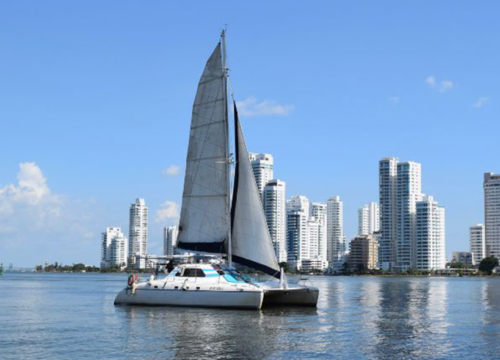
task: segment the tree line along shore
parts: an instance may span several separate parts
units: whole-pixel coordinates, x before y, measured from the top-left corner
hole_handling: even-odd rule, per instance
[[[468,264],[457,262],[451,262],[447,264],[447,269],[443,270],[427,271],[422,271],[415,269],[410,269],[406,271],[399,271],[395,272],[377,269],[353,268],[349,267],[348,263],[345,263],[341,271],[334,274],[325,273],[321,271],[305,272],[296,271],[288,268],[288,263],[280,263],[288,275],[334,275],[347,276],[351,275],[394,276],[443,276],[447,275],[460,276],[489,276],[496,275],[500,276],[500,270],[498,258],[492,257],[486,257],[477,267]],[[82,263],[78,263],[71,265],[64,265],[57,262],[44,266],[38,264],[35,268],[36,272],[40,273],[44,272],[49,273],[151,273],[156,270],[152,268],[144,269],[139,269],[131,267],[122,269],[118,266],[103,268],[104,269],[94,266],[89,266]],[[246,269],[244,268],[239,270],[244,273],[255,273],[255,269]]]

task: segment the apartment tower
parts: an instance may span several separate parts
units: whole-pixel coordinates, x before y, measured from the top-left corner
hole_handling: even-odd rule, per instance
[[[470,242],[470,251],[472,255],[474,265],[479,265],[482,260],[486,257],[485,232],[485,226],[482,224],[477,224],[469,228]]]
[[[483,186],[484,192],[485,231],[486,256],[488,257],[493,256],[500,259],[500,175],[496,175],[493,173],[485,173]]]
[[[263,205],[267,223],[277,258],[279,263],[287,261],[286,236],[286,221],[287,217],[286,210],[286,182],[276,179],[274,179],[269,181],[264,188]]]
[[[263,195],[264,189],[268,182],[273,179],[273,158],[271,154],[257,153],[249,153],[249,158],[253,171],[256,182],[259,192],[261,196],[261,200],[263,199]]]
[[[129,266],[134,266],[142,269],[146,268],[145,259],[141,259],[136,262],[136,255],[145,256],[147,253],[148,227],[148,209],[145,203],[144,199],[136,199],[135,203],[131,204],[130,209],[129,234]]]

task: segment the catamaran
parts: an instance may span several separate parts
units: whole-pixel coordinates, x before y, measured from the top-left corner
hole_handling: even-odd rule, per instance
[[[130,275],[127,287],[116,295],[115,304],[188,306],[205,307],[258,309],[265,305],[316,306],[319,292],[317,288],[300,284],[289,284],[284,271],[279,266],[268,228],[259,193],[250,163],[236,104],[233,97],[235,144],[235,161],[230,152],[228,90],[228,69],[226,63],[225,30],[221,38],[207,62],[199,83],[193,107],[178,238],[177,249],[188,253],[168,257],[171,262],[181,260],[185,263],[178,264],[163,278],[152,277],[147,281],[139,282],[137,276]],[[261,271],[270,276],[274,281],[260,282],[238,272],[235,268],[235,264]],[[235,163],[234,182],[231,196],[231,171]]]

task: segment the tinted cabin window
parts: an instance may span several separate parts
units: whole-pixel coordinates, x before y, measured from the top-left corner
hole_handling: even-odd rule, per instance
[[[205,277],[205,274],[202,269],[196,269],[197,271],[197,275],[195,276],[200,277]]]
[[[184,276],[187,277],[205,277],[205,275],[202,269],[196,269],[190,268],[184,270]]]
[[[214,265],[213,267],[219,275],[223,276],[225,274],[221,267],[217,265]]]

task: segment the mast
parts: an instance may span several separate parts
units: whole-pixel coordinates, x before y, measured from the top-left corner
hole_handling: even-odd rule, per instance
[[[226,151],[227,181],[226,204],[227,239],[227,255],[229,267],[232,267],[232,250],[231,227],[231,220],[230,216],[231,206],[231,198],[230,200],[231,188],[230,181],[231,165],[229,141],[229,130],[228,107],[228,90],[227,86],[228,70],[227,65],[226,42],[225,36],[226,30],[222,30],[221,36],[222,50],[222,60],[223,82],[224,104],[225,129],[226,131]]]

